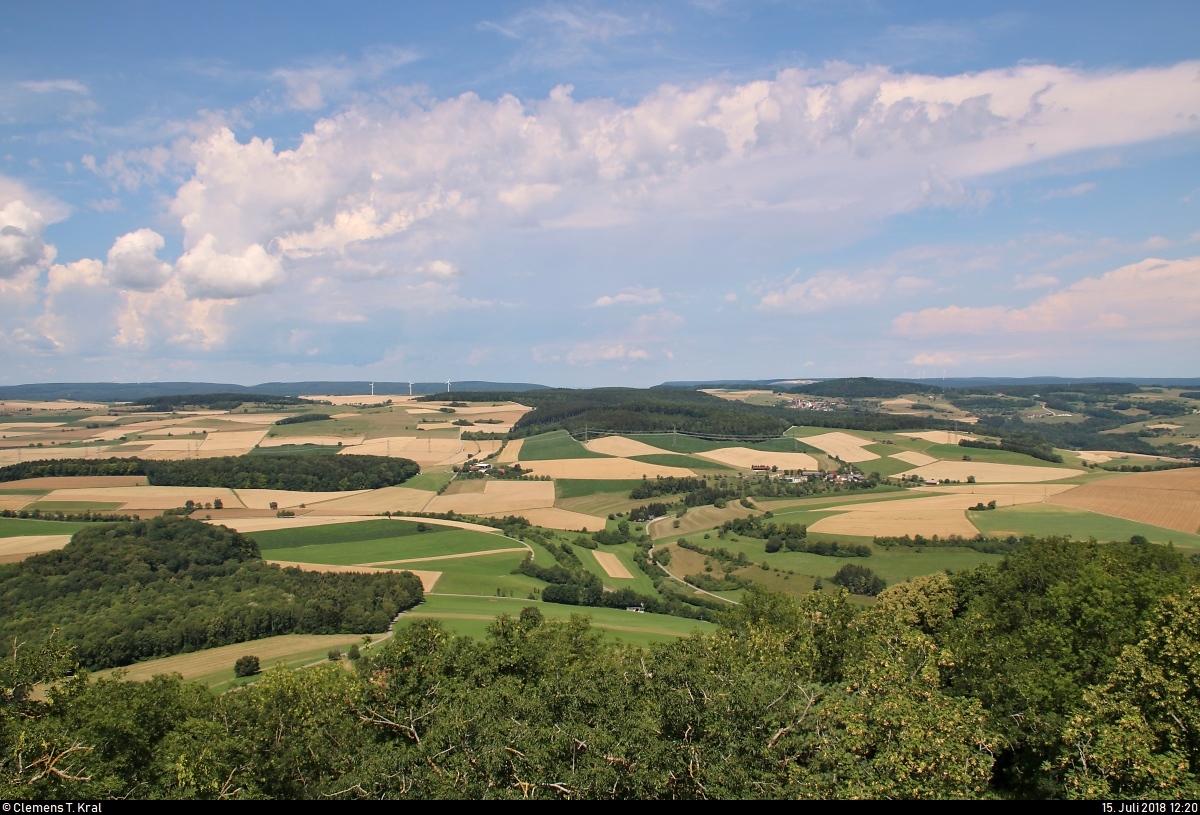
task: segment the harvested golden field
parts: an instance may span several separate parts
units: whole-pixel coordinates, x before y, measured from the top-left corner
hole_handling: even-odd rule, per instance
[[[1071,490],[1077,489],[1079,485],[1069,484],[1035,483],[1015,484],[976,485],[964,484],[921,487],[911,492],[922,494],[958,494],[969,495],[978,498],[982,497],[985,503],[995,497],[1001,506],[1014,504],[1004,499],[1009,496],[1026,497],[1033,500],[1018,500],[1014,503],[1024,503],[1035,502]]]
[[[913,400],[901,397],[892,399],[884,400],[880,403],[884,406],[902,409],[917,403]]]
[[[1132,463],[1144,464],[1154,461],[1176,461],[1180,460],[1164,456],[1157,456],[1129,453],[1117,451],[1067,451],[1069,455],[1073,454],[1083,461],[1094,463],[1106,463],[1113,460],[1128,461]]]
[[[299,397],[304,399],[327,402],[333,405],[379,405],[389,401],[396,403],[407,402],[415,398],[404,395],[367,395],[338,396],[332,395],[307,395]]]
[[[733,519],[762,514],[762,510],[743,507],[739,502],[731,502],[723,510],[710,505],[690,509],[683,518],[677,519],[672,515],[651,522],[647,528],[648,534],[657,539],[684,535],[712,528]],[[679,528],[674,527],[674,520],[680,520]]]
[[[0,483],[0,490],[33,489],[60,489],[110,487],[126,487],[146,485],[147,481],[145,476],[134,475],[132,476],[76,476],[42,477],[24,479]]]
[[[366,440],[364,436],[307,435],[309,436],[277,436],[264,438],[258,445],[263,448],[279,447],[290,445],[353,446],[362,444]]]
[[[533,408],[511,403],[499,404],[501,405],[480,404],[451,408],[455,415],[470,417],[501,413],[512,414],[519,417]],[[414,415],[437,414],[442,413],[438,408],[449,404],[438,405],[438,403],[421,403],[435,405],[435,407],[405,408],[408,413]]]
[[[821,519],[809,527],[811,533],[859,535],[959,535],[971,538],[979,532],[966,517],[965,510],[979,503],[986,504],[994,500],[999,507],[1045,502],[1050,496],[1074,489],[1073,485],[1010,484],[993,486],[979,485],[962,485],[923,489],[918,492],[935,494],[920,498],[848,504],[826,507],[821,510],[843,513]]]
[[[397,571],[393,569],[368,565],[337,565],[304,563],[269,559],[265,562],[278,565],[284,568],[294,568],[305,571],[328,573],[385,573]],[[419,578],[422,583],[423,591],[430,592],[443,572],[429,571],[419,571],[405,569]]]
[[[920,453],[913,451],[906,451],[895,454],[889,457],[916,466],[922,466],[934,463],[938,461],[936,458]]]
[[[69,542],[72,535],[45,535],[19,536],[0,538],[0,563],[11,562],[22,560],[32,555],[61,549]]]
[[[525,439],[509,440],[504,445],[503,449],[497,459],[497,463],[516,463]]]
[[[17,430],[26,430],[35,431],[62,426],[65,422],[4,422],[0,424],[0,431]]]
[[[921,534],[927,536],[937,535],[941,536],[958,535],[965,537],[974,537],[979,532],[967,519],[962,509],[929,507],[902,510],[898,509],[890,513],[850,512],[824,518],[809,526],[810,536],[814,534],[839,534],[871,537],[877,535],[910,535]],[[913,502],[901,501],[896,504],[908,504]]]
[[[321,501],[307,502],[308,508],[320,514],[374,514],[386,512],[423,511],[430,500],[437,494],[433,491],[409,488],[401,486],[393,486],[342,497],[331,498]]]
[[[231,413],[219,415],[220,419],[233,423],[252,426],[265,425],[273,425],[276,421],[296,415],[292,413],[259,413],[255,414]],[[248,427],[242,428],[230,427],[230,430],[251,429]]]
[[[33,495],[8,495],[0,494],[0,510],[19,510],[39,499],[39,496]]]
[[[522,510],[518,513],[535,525],[555,529],[574,531],[588,530],[594,532],[605,528],[606,518],[572,511],[556,507],[545,507]]]
[[[865,445],[873,442],[847,433],[837,432],[832,432],[803,438],[803,442],[819,449],[829,455],[837,457],[846,462],[856,462],[867,461],[880,458],[877,454],[863,449]]]
[[[960,440],[977,440],[976,436],[949,431],[942,431],[899,432],[898,435],[906,436],[912,438],[942,444],[946,444],[957,445]]]
[[[700,457],[738,468],[749,469],[754,465],[774,466],[781,470],[818,470],[818,462],[810,455],[803,453],[762,452],[743,447],[729,447],[696,454]]]
[[[26,447],[20,447],[9,449],[0,449],[0,466],[5,466],[21,462],[40,460],[54,460],[108,457],[121,454],[111,452],[105,449],[98,449],[79,447],[49,447],[32,450]]]
[[[451,439],[407,436],[392,436],[368,440],[354,447],[341,449],[340,454],[387,456],[410,459],[422,465],[455,464],[466,460],[468,456],[462,441],[456,438]]]
[[[0,411],[41,410],[50,410],[54,411],[83,409],[97,411],[106,410],[107,406],[95,403],[64,400],[54,401],[39,401],[5,400],[0,402]]]
[[[1059,467],[1041,467],[984,462],[940,461],[897,474],[900,476],[916,476],[927,479],[946,479],[966,482],[969,476],[974,476],[978,483],[1030,483],[1057,480],[1081,475],[1084,471]]]
[[[507,514],[521,510],[552,507],[555,499],[554,483],[547,481],[497,481],[487,480],[483,493],[470,493],[436,496],[429,501],[425,511],[432,512],[444,512],[451,511],[480,515]]]
[[[1188,468],[1155,473],[1138,473],[1124,474],[1092,484],[1084,485],[1049,500],[1054,503],[1188,533],[1200,533],[1200,469]]]
[[[296,654],[327,649],[337,645],[343,646],[361,641],[361,634],[309,635],[290,634],[250,641],[147,661],[122,668],[99,671],[91,675],[97,678],[106,678],[118,670],[124,672],[126,681],[144,681],[156,675],[179,673],[186,680],[225,670],[231,671],[237,659],[245,655],[257,655],[264,670],[274,666],[274,662]],[[379,635],[373,635],[373,639],[380,639]]]
[[[594,459],[568,459],[522,462],[522,466],[531,469],[534,474],[549,476],[553,478],[570,479],[632,480],[644,477],[653,478],[660,475],[677,477],[694,476],[694,472],[687,468],[656,465],[620,458],[596,458]]]
[[[198,452],[199,457],[213,457],[237,455],[244,455],[256,446],[264,437],[267,431],[264,427],[263,429],[244,431],[221,431],[209,433],[199,447]]]
[[[590,441],[584,446],[591,452],[620,457],[629,457],[645,455],[661,455],[668,451],[631,439],[619,436],[609,436]]]
[[[633,579],[633,575],[615,554],[593,550],[592,552],[597,562],[609,577],[621,579]]]
[[[225,488],[205,487],[165,487],[142,486],[138,487],[106,487],[79,489],[56,489],[39,500],[48,502],[121,503],[121,511],[141,509],[152,510],[168,509],[183,506],[189,499],[202,505],[220,499],[226,508],[239,508],[244,506],[233,490]]]
[[[331,414],[331,418],[335,420],[341,419],[352,418],[356,418],[361,415],[356,412],[346,412],[344,413]]]
[[[367,490],[332,492],[308,492],[262,489],[239,489],[234,491],[245,507],[255,509],[269,509],[272,502],[277,503],[277,508],[284,509],[297,507],[301,504],[310,504],[324,501],[328,501],[360,495],[371,491]]]
[[[760,390],[756,389],[750,390],[701,389],[701,392],[707,393],[730,401],[744,401],[749,398],[755,396],[767,396],[774,395],[774,391],[770,390]]]

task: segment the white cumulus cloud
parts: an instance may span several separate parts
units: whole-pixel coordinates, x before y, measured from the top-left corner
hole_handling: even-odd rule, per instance
[[[1087,277],[1067,287],[1047,295],[1021,309],[1003,305],[938,307],[900,314],[893,322],[894,333],[909,337],[952,335],[1053,334],[1075,335],[1089,331],[1102,331],[1107,335],[1162,339],[1200,336],[1200,257],[1177,260],[1149,259],[1122,267],[1098,277]]]
[[[107,255],[104,271],[108,282],[119,288],[140,291],[152,291],[163,285],[170,278],[172,266],[156,256],[163,247],[165,242],[162,236],[150,229],[140,229],[117,238]]]
[[[178,259],[176,267],[189,295],[195,298],[221,299],[246,297],[270,290],[283,280],[284,274],[279,258],[268,253],[261,245],[255,244],[248,247],[240,254],[224,254],[216,250],[216,239],[211,235],[206,235],[191,249]]]
[[[621,290],[619,294],[601,296],[592,303],[593,307],[604,307],[614,305],[646,305],[660,303],[665,299],[658,288],[646,288],[639,285]]]

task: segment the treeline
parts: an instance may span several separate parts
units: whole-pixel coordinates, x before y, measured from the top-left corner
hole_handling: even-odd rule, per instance
[[[1034,536],[1025,536],[1021,538],[1010,536],[1003,538],[979,535],[969,538],[953,534],[944,538],[934,534],[930,539],[918,533],[914,536],[875,536],[872,541],[878,546],[889,548],[898,546],[909,548],[964,548],[990,554],[1011,554],[1023,545],[1031,544],[1037,540]]]
[[[265,455],[167,461],[148,461],[135,458],[125,459],[89,460],[85,459],[25,462],[0,468],[0,482],[46,476],[144,475],[152,486],[224,487],[234,489],[271,489],[297,491],[334,491],[375,489],[400,484],[419,473],[419,466],[409,459],[355,455],[315,456]]]
[[[1025,436],[1009,436],[996,443],[980,440],[960,439],[957,445],[970,448],[1001,450],[1023,454],[1042,460],[1054,463],[1062,463],[1062,456],[1054,452],[1053,448],[1047,443],[1035,437]]]
[[[454,636],[434,622],[416,622],[361,658],[353,674],[339,667],[274,671],[239,692],[217,696],[173,676],[142,683],[71,678],[72,660],[61,639],[27,644],[0,661],[0,794],[6,799],[67,800],[112,798],[379,799],[989,799],[1196,800],[1200,787],[1200,566],[1168,546],[1087,544],[1048,539],[1023,547],[1000,564],[913,579],[884,590],[870,608],[860,608],[842,596],[813,591],[796,598],[749,589],[715,632],[640,649],[606,641],[581,618],[548,622],[536,606],[497,618],[481,640]],[[44,700],[29,693],[38,681],[50,688]]]
[[[328,574],[286,569],[264,563],[253,540],[224,528],[179,517],[162,517],[145,521],[93,527],[78,532],[64,549],[34,556],[18,563],[0,565],[0,597],[4,597],[5,613],[0,620],[0,637],[6,642],[39,640],[55,629],[76,648],[80,663],[90,669],[114,667],[147,659],[290,633],[373,633],[385,631],[397,613],[422,601],[421,582],[410,573]]]
[[[723,539],[731,534],[766,540],[765,553],[774,553],[783,550],[821,555],[831,557],[869,557],[873,554],[869,546],[833,541],[811,541],[807,539],[807,526],[802,524],[780,523],[771,521],[771,512],[764,515],[728,520],[719,528],[718,537]]]
[[[630,498],[643,499],[654,497],[680,496],[665,506],[669,509],[674,506],[688,508],[712,504],[721,509],[728,501],[749,498],[797,497],[832,492],[875,489],[881,480],[873,473],[867,480],[844,483],[832,483],[819,478],[794,482],[788,479],[772,478],[742,478],[716,477],[711,480],[686,477],[661,477],[645,480],[631,491]]]
[[[288,416],[273,423],[278,426],[331,420],[332,418],[329,414],[321,413],[305,413],[292,416]]]
[[[247,393],[211,393],[209,394],[188,394],[156,396],[137,399],[131,403],[136,406],[150,408],[156,411],[170,412],[187,408],[215,410],[232,410],[244,404],[249,404],[285,407],[306,404],[306,400],[295,397]]]
[[[26,461],[0,467],[0,483],[31,478],[75,476],[116,476],[145,475],[144,462],[139,459],[110,458],[93,460],[85,459],[66,459]]]
[[[136,515],[96,511],[70,512],[59,510],[44,510],[39,509],[27,510],[23,509],[17,510],[5,509],[0,511],[0,518],[9,518],[54,521],[79,522],[124,522],[140,520],[140,516]]]

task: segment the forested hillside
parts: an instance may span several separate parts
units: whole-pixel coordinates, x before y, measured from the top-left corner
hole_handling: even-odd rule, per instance
[[[625,433],[677,431],[700,437],[776,438],[795,424],[879,431],[933,428],[953,426],[944,421],[916,416],[903,416],[862,411],[841,411],[803,414],[785,408],[765,407],[721,399],[713,395],[681,388],[658,387],[653,389],[605,388],[586,390],[550,389],[517,394],[455,394],[456,398],[468,401],[502,398],[518,401],[534,408],[515,424],[511,436],[517,438],[562,429],[579,436],[587,430],[601,430]]]
[[[0,468],[0,482],[39,477],[121,475],[145,475],[152,486],[191,486],[306,491],[368,490],[400,484],[419,473],[419,466],[409,459],[359,455],[307,456],[267,455],[161,461],[148,461],[135,458],[98,460],[80,459],[29,461]]]
[[[99,526],[79,531],[64,549],[30,557],[22,562],[0,565],[0,640],[7,642],[41,641],[57,628],[61,639],[75,647],[80,663],[91,670],[122,665],[145,659],[287,633],[364,633],[385,631],[397,613],[422,601],[421,582],[409,573],[365,574],[328,574],[285,569],[262,562],[255,541],[224,528],[176,516],[146,521]]]
[[[11,798],[574,798],[1198,798],[1200,789],[1200,570],[1193,560],[1168,547],[1134,543],[1104,545],[1052,540],[1030,542],[999,565],[919,578],[887,589],[866,609],[839,595],[815,592],[796,599],[751,589],[716,633],[643,649],[604,642],[580,617],[569,623],[546,622],[536,607],[496,620],[484,642],[455,637],[434,624],[415,624],[360,661],[355,675],[336,667],[272,673],[251,687],[221,697],[169,677],[142,684],[61,680],[44,703],[27,696],[32,681],[65,676],[72,662],[60,638],[45,646],[31,643],[0,663],[0,797]]]

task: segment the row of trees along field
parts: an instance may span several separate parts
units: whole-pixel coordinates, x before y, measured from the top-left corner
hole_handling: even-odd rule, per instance
[[[5,612],[0,618],[0,640],[9,643],[41,640],[57,628],[60,637],[74,646],[77,660],[86,668],[96,669],[126,665],[141,660],[288,633],[383,633],[398,613],[422,601],[421,581],[408,572],[369,574],[329,574],[287,569],[264,563],[253,540],[224,528],[176,516],[88,528],[76,533],[67,547],[10,564],[0,564],[0,594]]]
[[[606,798],[1200,798],[1200,590],[1197,564],[1171,548],[1142,544],[1097,545],[1049,539],[1024,547],[998,565],[920,578],[886,589],[868,609],[817,591],[797,599],[750,589],[716,632],[643,649],[603,640],[581,617],[549,623],[535,607],[496,620],[483,640],[455,637],[433,622],[417,622],[359,660],[355,674],[338,667],[271,671],[255,685],[219,696],[170,676],[138,684],[71,676],[74,658],[63,637],[22,647],[0,661],[0,798],[19,798]],[[51,683],[45,700],[29,694],[38,681]]]
[[[0,467],[0,482],[39,477],[129,475],[145,475],[152,486],[224,487],[234,489],[269,489],[299,491],[327,491],[376,489],[403,483],[420,472],[419,466],[409,459],[355,455],[315,456],[257,455],[168,461],[151,461],[134,458],[97,460],[84,459],[31,461]]]

